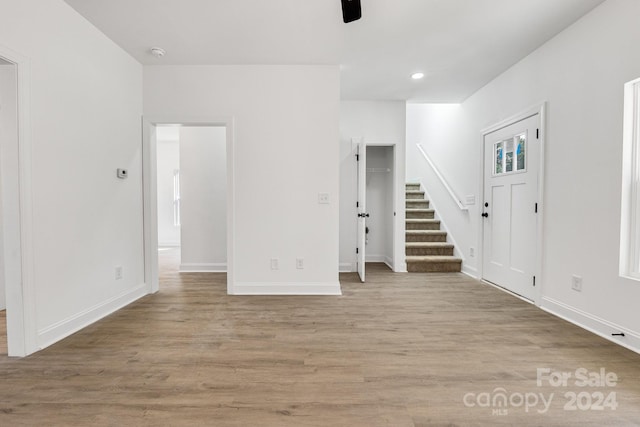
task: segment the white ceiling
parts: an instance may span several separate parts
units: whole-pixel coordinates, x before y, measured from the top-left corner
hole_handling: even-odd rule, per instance
[[[213,64],[341,64],[342,99],[359,100],[404,100],[428,102],[460,102],[596,6],[604,0],[362,0],[362,19],[349,24],[342,24],[340,0],[64,0],[144,65]],[[161,60],[151,56],[148,50],[154,46],[163,47],[167,53]],[[424,71],[428,76],[421,81],[412,81],[409,77],[414,71]]]

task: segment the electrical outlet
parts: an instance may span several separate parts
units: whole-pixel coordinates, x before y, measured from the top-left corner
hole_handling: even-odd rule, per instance
[[[297,258],[296,261],[296,268],[299,269],[304,269],[304,258]]]
[[[572,277],[571,288],[576,291],[579,292],[583,291],[582,290],[582,277],[574,275]]]
[[[321,204],[329,204],[329,194],[327,193],[319,193],[318,196],[318,203]]]
[[[271,258],[271,270],[279,270],[279,262],[278,258]]]
[[[475,255],[475,249],[474,247],[470,247],[469,249],[469,253],[470,257],[474,257]]]
[[[121,280],[123,277],[123,267],[121,266],[116,266],[115,269],[115,280]]]

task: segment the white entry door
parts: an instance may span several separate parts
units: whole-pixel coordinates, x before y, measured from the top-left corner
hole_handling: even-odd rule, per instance
[[[532,301],[535,296],[535,272],[537,248],[538,172],[540,159],[539,130],[539,114],[533,116],[486,135],[484,139],[484,179],[483,226],[483,279],[493,283]]]
[[[357,188],[357,207],[357,250],[357,268],[361,281],[365,282],[365,256],[366,234],[366,219],[368,216],[366,209],[366,144],[362,140],[357,147],[357,167],[358,171]]]

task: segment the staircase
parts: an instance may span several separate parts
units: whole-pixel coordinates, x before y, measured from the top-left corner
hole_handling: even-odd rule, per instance
[[[447,233],[440,230],[440,221],[434,218],[435,211],[429,208],[429,201],[425,199],[425,192],[420,189],[420,184],[407,183],[406,188],[406,260],[408,272],[461,272],[462,259],[454,257],[454,245],[447,242]]]

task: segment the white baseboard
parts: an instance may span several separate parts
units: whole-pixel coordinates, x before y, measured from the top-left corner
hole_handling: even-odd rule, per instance
[[[463,260],[462,267],[462,268],[461,272],[466,275],[472,278],[476,279],[480,279],[477,269],[473,267],[467,266]]]
[[[357,270],[357,264],[355,263],[340,263],[339,266],[339,272],[342,273],[347,273],[356,272]]]
[[[394,266],[393,259],[387,256],[385,256],[383,261],[393,272],[394,270]]]
[[[629,330],[613,323],[597,317],[561,302],[547,297],[543,297],[542,302],[541,309],[565,320],[591,332],[628,349],[640,354],[640,334]],[[625,337],[617,336],[612,336],[613,333],[624,333]]]
[[[184,263],[179,265],[179,272],[183,273],[194,272],[218,272],[227,273],[227,263]]]
[[[342,295],[339,282],[319,283],[273,283],[251,282],[234,283],[232,295]]]
[[[406,262],[401,262],[397,268],[393,270],[395,271],[393,272],[400,273],[407,273],[407,266]]]
[[[84,328],[109,315],[130,304],[149,293],[149,288],[145,283],[135,288],[124,292],[106,301],[96,305],[70,317],[38,331],[38,349],[41,350],[63,339]]]
[[[384,263],[386,261],[387,257],[384,255],[366,254],[365,261],[366,262]]]

